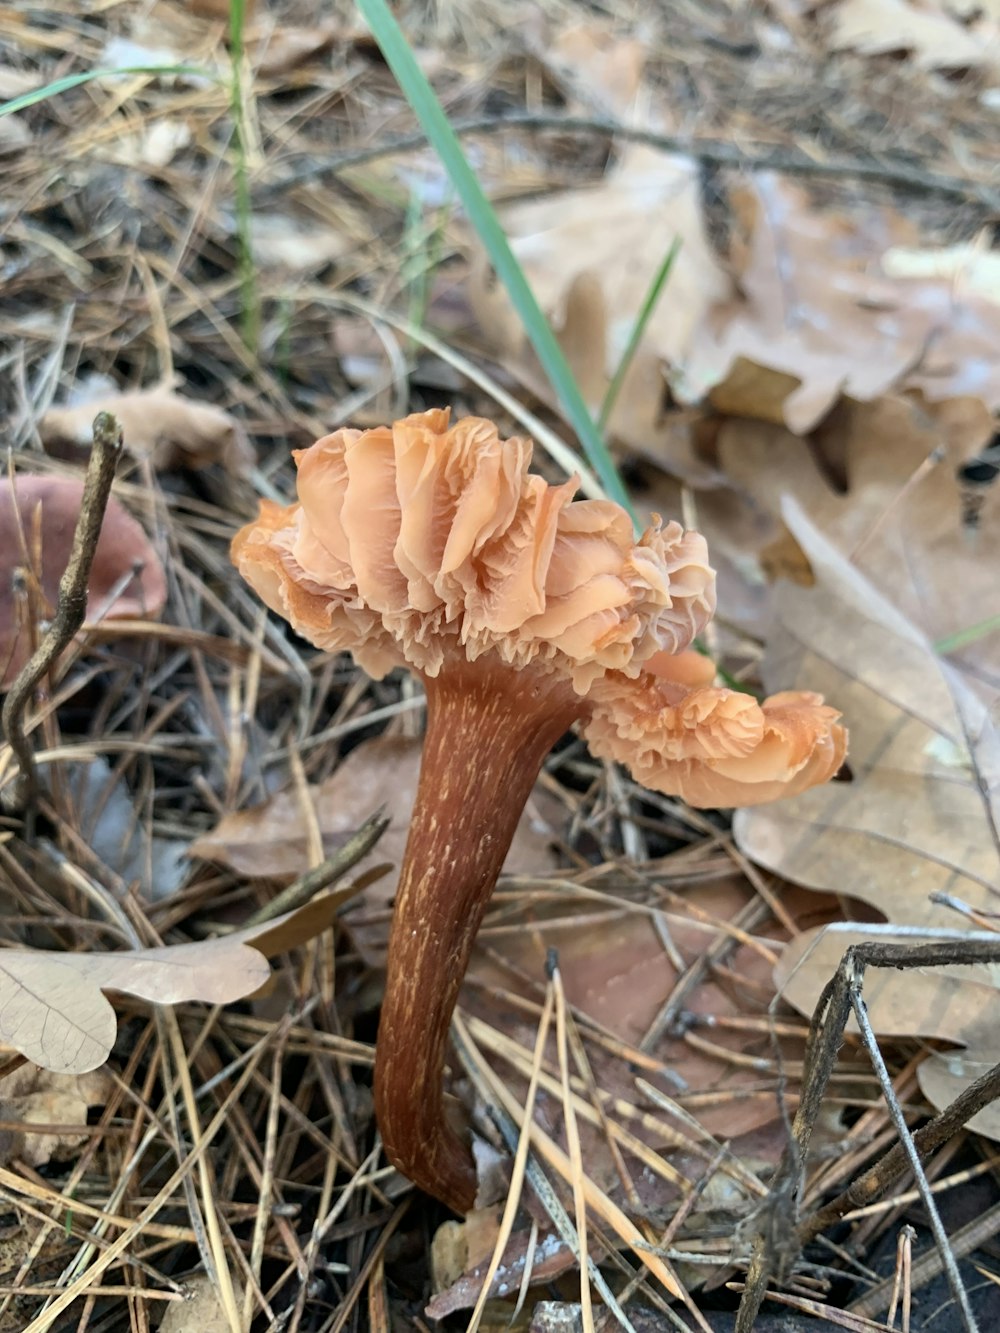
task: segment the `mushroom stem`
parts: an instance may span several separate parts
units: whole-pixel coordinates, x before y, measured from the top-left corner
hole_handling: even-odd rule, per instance
[[[378,1035],[375,1068],[375,1107],[388,1160],[418,1186],[463,1214],[475,1205],[476,1175],[470,1149],[445,1117],[443,1074],[449,1025],[475,937],[541,764],[554,743],[585,711],[584,703],[565,679],[533,668],[515,672],[501,663],[484,659],[472,664],[449,664],[438,677],[427,679],[428,721],[418,790],[396,900],[389,945],[387,982]]]

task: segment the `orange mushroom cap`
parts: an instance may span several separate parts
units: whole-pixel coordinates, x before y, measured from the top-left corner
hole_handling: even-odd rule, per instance
[[[580,697],[586,735],[596,753],[622,761],[646,785],[708,806],[756,803],[824,781],[840,766],[846,744],[835,713],[812,694],[783,694],[760,705],[748,695],[711,688],[712,664],[685,651],[715,612],[715,578],[702,535],[657,520],[636,542],[627,512],[610,501],[574,500],[575,479],[555,487],[528,471],[533,446],[523,437],[501,440],[493,422],[471,417],[450,425],[448,410],[432,410],[371,431],[339,430],[297,454],[299,503],[286,508],[264,501],[258,519],[237,533],[232,553],[239,570],[264,600],[306,638],[326,650],[347,650],[376,678],[402,663],[433,679],[453,662],[473,663],[482,656],[563,675]]]

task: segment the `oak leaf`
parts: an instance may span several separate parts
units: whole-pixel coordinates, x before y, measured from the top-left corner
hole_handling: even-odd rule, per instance
[[[254,452],[241,422],[217,406],[184,397],[172,382],[147,389],[124,393],[103,393],[70,406],[50,409],[39,422],[39,434],[46,451],[60,457],[76,457],[89,447],[93,419],[99,411],[112,412],[122,426],[126,448],[139,458],[148,458],[156,469],[186,468],[201,469],[216,463],[236,475],[245,474],[254,463]]]
[[[921,532],[886,521],[879,543],[903,542],[893,575],[901,581],[908,567],[916,586],[877,587],[812,524],[796,504],[787,502],[784,517],[816,576],[816,589],[785,585],[776,598],[778,623],[769,643],[765,674],[789,688],[806,682],[843,710],[851,728],[850,781],[831,784],[767,808],[737,812],[733,828],[741,849],[759,863],[807,888],[833,891],[865,902],[884,917],[889,927],[961,931],[964,919],[934,895],[948,894],[987,914],[1000,909],[1000,742],[994,714],[998,682],[967,674],[935,651],[930,636],[900,609],[923,591],[926,615],[934,615],[927,587],[961,596],[962,578],[975,579],[975,557],[952,554],[948,583],[921,583]],[[955,976],[937,969],[891,974],[870,973],[865,991],[876,1032],[941,1037],[965,1045],[968,1071],[1000,1058],[1000,1044],[985,1018],[995,982],[991,970],[981,967]],[[809,1014],[849,940],[831,931],[818,948],[814,931],[791,943],[778,972],[789,1000]],[[933,1099],[943,1085],[927,1063],[923,1089]],[[941,547],[932,553],[949,569]]]
[[[353,891],[349,887],[315,899],[305,906],[263,925],[247,927],[225,936],[191,943],[118,952],[67,953],[10,949],[0,951],[0,1040],[43,1068],[59,1073],[83,1073],[98,1067],[108,1058],[116,1036],[115,1013],[104,992],[121,992],[164,1005],[196,1000],[214,1004],[232,1003],[257,991],[271,976],[266,958],[296,946],[331,925],[339,906]]]

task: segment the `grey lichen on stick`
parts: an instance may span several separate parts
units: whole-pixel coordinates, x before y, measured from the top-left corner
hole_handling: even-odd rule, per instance
[[[69,560],[60,582],[56,613],[38,647],[16,678],[7,694],[0,717],[4,735],[19,766],[19,778],[5,794],[5,804],[10,808],[30,811],[37,801],[38,781],[32,748],[26,733],[25,720],[28,705],[41,679],[81,629],[86,613],[89,577],[117,465],[123,450],[123,431],[112,413],[100,412],[93,422],[93,446],[88,463],[82,499]]]

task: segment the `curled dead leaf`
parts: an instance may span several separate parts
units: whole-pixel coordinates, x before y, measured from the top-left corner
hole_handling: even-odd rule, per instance
[[[55,456],[75,458],[89,446],[93,417],[100,411],[112,412],[122,426],[126,448],[139,458],[148,458],[156,469],[184,468],[201,469],[216,463],[235,475],[244,475],[254,462],[254,452],[241,422],[218,407],[183,397],[172,383],[128,393],[102,395],[75,406],[49,409],[39,423],[39,434],[46,451]]]
[[[222,937],[192,943],[121,952],[65,953],[11,949],[0,951],[0,1040],[43,1068],[59,1073],[84,1073],[98,1067],[109,1057],[116,1035],[115,1013],[104,992],[123,992],[161,1005],[197,1000],[215,1004],[228,1004],[252,994],[269,979],[268,957],[296,946],[331,925],[340,904],[351,894],[350,888],[317,898],[305,906],[262,926],[248,927]]]
[[[59,1074],[28,1064],[5,1075],[0,1084],[0,1120],[21,1122],[25,1127],[23,1131],[3,1130],[0,1134],[0,1161],[5,1163],[15,1157],[36,1168],[70,1153],[86,1140],[87,1113],[90,1107],[104,1105],[114,1084],[107,1071],[99,1069],[82,1074]],[[45,1133],[32,1130],[32,1125],[46,1126]]]
[[[810,889],[835,891],[863,901],[888,920],[880,938],[899,926],[960,932],[963,919],[932,895],[949,894],[984,912],[996,912],[1000,890],[1000,738],[991,706],[996,704],[997,681],[967,674],[935,652],[930,638],[901,608],[917,604],[926,622],[936,614],[929,592],[939,587],[954,600],[964,598],[963,582],[977,582],[977,563],[968,552],[945,565],[943,547],[923,551],[924,530],[886,521],[878,540],[897,548],[892,585],[882,591],[828,541],[795,505],[787,503],[784,518],[815,572],[817,589],[783,586],[776,599],[778,622],[769,645],[766,669],[790,686],[806,678],[844,711],[851,725],[851,782],[832,784],[765,809],[737,812],[733,830],[743,852],[769,869]],[[865,980],[865,996],[876,1033],[936,1037],[966,1045],[965,1065],[975,1069],[1000,1058],[992,1017],[997,979],[992,968],[952,973],[935,968],[891,974],[872,969]],[[850,941],[840,930],[802,936],[791,944],[778,973],[788,999],[808,1015]],[[933,1099],[948,1082],[950,1096],[956,1081],[929,1079],[924,1091]],[[928,554],[945,582],[923,577]]]
[[[695,400],[687,390],[687,360],[692,339],[713,306],[727,302],[733,295],[732,283],[711,247],[703,218],[697,165],[689,160],[631,146],[600,184],[508,207],[502,216],[514,250],[543,309],[552,319],[587,405],[596,411],[619,364],[659,266],[673,243],[680,245],[662,297],[649,320],[608,424],[612,434],[642,453],[674,456],[679,443],[662,418],[668,384],[685,403]],[[554,401],[502,285],[495,281],[485,260],[478,254],[469,281],[469,300],[484,334],[509,367],[542,398]]]
[[[816,207],[806,191],[780,177],[760,173],[733,198],[737,213],[746,220],[747,238],[735,247],[741,293],[712,306],[691,337],[684,386],[686,401],[709,400],[717,411],[785,425],[798,435],[814,429],[843,396],[868,403],[892,392],[919,390],[935,402],[973,395],[994,411],[1000,406],[1000,307],[995,298],[994,266],[951,252],[917,251],[918,234],[902,214],[886,207],[847,215]],[[962,282],[955,279],[956,264],[961,264]]]
[[[39,619],[49,619],[57,603],[60,579],[67,565],[83,495],[83,481],[78,479],[24,474],[0,481],[0,530],[5,536],[0,548],[0,689],[8,687],[33,652],[30,609],[33,593]],[[139,523],[112,497],[108,503],[88,583],[87,616],[89,620],[123,619],[158,616],[166,601],[166,578],[159,559]],[[23,596],[17,595],[18,570],[30,571]]]

